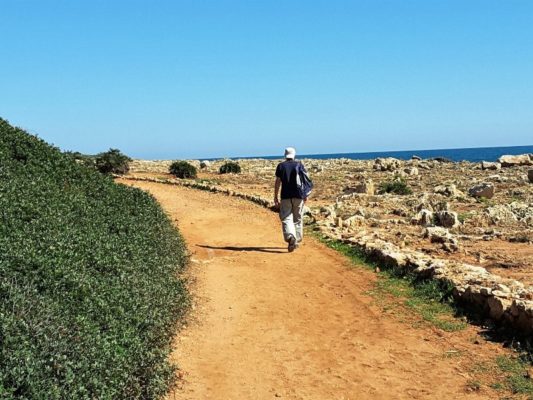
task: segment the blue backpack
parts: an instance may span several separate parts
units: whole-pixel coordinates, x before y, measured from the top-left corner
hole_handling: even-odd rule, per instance
[[[311,194],[313,187],[313,183],[302,165],[299,161],[295,169],[297,174],[296,179],[297,190],[299,195],[302,199],[307,199]]]

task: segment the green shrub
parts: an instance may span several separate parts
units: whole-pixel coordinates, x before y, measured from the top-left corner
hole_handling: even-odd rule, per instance
[[[129,157],[123,154],[117,149],[111,149],[108,151],[97,155],[95,161],[96,167],[101,173],[108,174],[126,174],[129,170],[129,163],[131,160]]]
[[[233,173],[239,173],[241,172],[241,168],[239,164],[235,162],[230,161],[225,163],[221,166],[219,170],[220,174]]]
[[[178,178],[185,179],[193,179],[197,177],[197,169],[192,165],[184,161],[176,161],[171,164],[169,168],[169,172],[174,175]]]
[[[395,179],[390,181],[384,182],[380,184],[378,192],[382,194],[385,193],[391,193],[401,195],[405,195],[412,194],[412,190],[407,184],[404,179],[398,178],[400,179]]]
[[[66,151],[65,154],[73,159],[78,163],[87,166],[87,167],[96,168],[96,156],[89,155],[83,154],[79,152]]]
[[[154,198],[143,191],[117,184],[110,178],[75,162],[72,157],[0,119],[0,399],[153,399],[165,394],[175,375],[168,358],[177,321],[187,307],[187,297],[179,273],[186,262],[184,242]]]

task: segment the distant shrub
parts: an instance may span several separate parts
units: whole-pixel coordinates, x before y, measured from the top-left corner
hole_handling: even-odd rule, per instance
[[[233,173],[241,173],[241,168],[239,164],[235,162],[230,161],[225,163],[221,166],[219,170],[220,174]]]
[[[183,161],[176,161],[171,164],[169,168],[169,172],[178,178],[185,179],[193,179],[197,177],[197,168],[187,162]]]
[[[49,399],[154,399],[162,397],[171,385],[175,375],[168,360],[177,321],[185,311],[188,301],[180,273],[187,259],[183,240],[154,198],[143,191],[115,183],[109,178],[74,161],[72,157],[0,119],[0,400]]]
[[[110,149],[109,151],[101,153],[96,156],[95,163],[96,167],[101,173],[108,174],[114,173],[115,174],[126,174],[129,170],[129,163],[131,160],[129,157],[123,154],[117,149]]]
[[[70,157],[78,163],[92,168],[96,168],[96,156],[83,154],[79,152],[66,151],[64,154]]]
[[[404,179],[398,179],[393,180],[385,182],[380,184],[378,192],[382,194],[385,193],[391,193],[401,195],[407,195],[412,194],[412,190],[407,184]]]

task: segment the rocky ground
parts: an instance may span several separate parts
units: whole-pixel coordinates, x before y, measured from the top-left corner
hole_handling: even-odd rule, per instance
[[[315,184],[313,196],[308,203],[310,210],[307,218],[314,221],[320,229],[340,238],[369,235],[406,249],[419,251],[432,256],[480,266],[503,277],[516,279],[528,286],[533,286],[533,200],[533,155],[502,157],[498,163],[450,162],[444,159],[422,160],[415,156],[411,160],[405,161],[390,158],[371,160],[332,159],[328,160],[303,160]],[[198,181],[241,192],[272,198],[275,167],[280,160],[244,159],[238,161],[242,168],[242,174],[219,174],[218,170],[224,161],[208,162],[190,161],[199,168]],[[135,160],[131,165],[130,174],[138,175],[168,177],[168,167],[172,161],[155,161]],[[393,191],[403,191],[407,194],[398,194]]]

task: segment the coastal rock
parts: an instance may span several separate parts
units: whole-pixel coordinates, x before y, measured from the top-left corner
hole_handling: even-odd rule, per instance
[[[443,195],[449,197],[456,197],[461,194],[463,194],[461,192],[457,190],[456,186],[453,184],[449,185],[440,185],[435,187],[434,190],[435,193]]]
[[[355,216],[352,216],[343,221],[343,226],[346,227],[351,227],[360,226],[364,225],[365,219],[363,216],[357,215],[353,215]]]
[[[507,205],[494,205],[496,206],[489,207],[486,212],[492,223],[497,224],[504,223],[504,224],[517,221],[517,217],[515,215]]]
[[[411,176],[416,176],[420,173],[419,172],[417,167],[408,167],[410,168],[405,168],[403,171],[406,175]]]
[[[422,160],[422,158],[416,155],[414,155],[410,158],[413,160],[417,160],[418,161]]]
[[[209,168],[211,164],[211,162],[206,160],[200,162],[200,168],[202,169]]]
[[[385,158],[377,158],[374,163],[373,168],[379,171],[393,171],[398,169],[401,165],[401,161],[395,158],[389,157]]]
[[[533,165],[533,161],[531,156],[528,154],[524,154],[520,155],[504,155],[499,158],[499,162],[501,163],[502,167],[510,167],[522,165]]]
[[[481,165],[482,170],[500,170],[501,168],[501,164],[498,162],[491,162],[483,161],[482,160]]]
[[[483,197],[489,199],[493,197],[494,195],[495,188],[493,187],[495,186],[490,183],[481,183],[483,184],[476,185],[470,188],[469,191],[469,195],[473,197],[479,198]]]
[[[423,238],[429,238],[432,243],[445,243],[451,241],[452,237],[447,228],[439,227],[427,227],[423,232]]]
[[[367,179],[369,180],[365,180],[356,186],[354,187],[349,189],[350,194],[351,193],[360,193],[364,194],[373,195],[375,192],[375,187],[373,182],[372,179]]]
[[[425,209],[422,209],[415,217],[413,221],[414,224],[424,226],[428,226],[433,224],[433,212],[429,210]]]
[[[444,211],[440,211],[436,213],[436,219],[438,223],[438,225],[448,228],[452,228],[457,226],[460,225],[459,218],[458,220],[458,215],[456,212]]]

